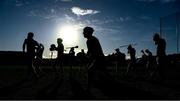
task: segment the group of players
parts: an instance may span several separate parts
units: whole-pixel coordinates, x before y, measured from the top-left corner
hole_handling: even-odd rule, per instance
[[[88,58],[88,62],[89,62],[87,66],[88,70],[88,78],[89,82],[93,82],[92,79],[92,78],[97,71],[106,72],[106,63],[104,54],[100,43],[98,39],[94,36],[93,35],[94,29],[91,27],[85,27],[83,30],[83,35],[87,40],[86,45],[87,43],[87,48],[88,50],[86,56]],[[32,72],[35,77],[38,78],[39,76],[38,72],[37,71],[33,66],[33,64],[34,60],[38,58],[42,59],[42,53],[44,49],[44,46],[33,39],[34,34],[31,32],[29,32],[27,37],[24,41],[23,46],[23,53],[24,51],[27,55],[28,71],[28,75]],[[153,37],[153,39],[155,43],[155,45],[157,45],[156,61],[157,61],[159,73],[161,75],[163,75],[162,70],[162,69],[164,66],[166,55],[166,42],[163,38],[162,39],[158,33],[155,33]],[[56,64],[60,64],[60,68],[62,68],[62,64],[64,53],[64,48],[63,41],[60,37],[59,39],[58,37],[57,42],[58,45],[56,46],[53,44],[50,49],[51,51],[56,50],[57,52]],[[135,60],[135,51],[131,46],[128,47],[128,52],[130,55],[130,61],[129,68],[134,66]],[[57,71],[54,64],[53,66],[54,70]],[[57,73],[59,72],[55,72]],[[62,69],[61,70],[62,72]]]

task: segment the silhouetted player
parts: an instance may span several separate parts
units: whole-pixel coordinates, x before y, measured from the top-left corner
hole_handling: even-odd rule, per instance
[[[150,78],[153,76],[153,67],[154,61],[153,57],[152,52],[147,49],[145,51],[147,55],[147,60],[146,67],[148,74]]]
[[[141,50],[142,56],[141,57],[137,62],[137,64],[142,65],[140,66],[146,67],[147,60],[147,56],[148,57],[144,51],[145,50]]]
[[[57,74],[57,69],[54,67],[59,64],[60,65],[60,69],[62,73],[63,71],[61,70],[63,70],[62,66],[64,53],[64,45],[62,43],[63,40],[60,38],[58,38],[57,41],[58,46],[56,47],[54,47],[57,52],[57,57],[54,65],[53,66],[53,67],[55,70]]]
[[[153,63],[153,57],[152,52],[150,52],[147,48],[145,51],[147,55],[146,54],[147,58],[147,61],[146,68],[149,69],[152,67]]]
[[[79,71],[81,72],[82,69],[84,69],[84,68],[81,68],[84,67],[86,64],[87,63],[86,53],[84,52],[84,49],[81,49],[81,52],[77,53],[77,58],[79,63]],[[86,68],[85,69],[86,69]]]
[[[39,45],[39,47],[37,51],[37,57],[41,59],[43,58],[44,46],[41,42]]]
[[[87,37],[87,42],[86,42],[88,50],[87,55],[89,60],[88,73],[88,88],[89,88],[93,81],[94,77],[93,77],[95,74],[95,72],[100,71],[106,70],[105,69],[104,61],[105,59],[102,48],[100,44],[98,39],[94,36],[92,35],[94,31],[94,29],[90,27],[85,27],[83,30],[83,34],[86,39]]]
[[[33,39],[34,35],[34,33],[30,32],[29,32],[27,37],[28,38],[24,40],[23,47],[23,51],[24,53],[26,48],[27,59],[28,69],[27,73],[28,71],[27,75],[30,75],[31,71],[33,73],[33,77],[34,75],[37,79],[38,77],[38,75],[36,71],[35,70],[34,66],[33,65],[36,53],[36,50],[39,46],[38,42]]]
[[[70,57],[71,56],[75,56],[75,54],[74,47],[72,47],[69,52]]]
[[[73,67],[75,63],[75,54],[74,47],[71,47],[70,51],[69,52],[69,58],[70,72],[70,76],[73,76]]]
[[[153,39],[155,43],[156,46],[157,44],[156,58],[157,64],[157,68],[161,79],[164,79],[164,75],[165,77],[164,72],[164,71],[166,60],[166,41],[162,38],[160,37],[158,33],[155,33],[153,37]]]
[[[86,55],[83,48],[82,50],[81,48],[81,52],[77,53],[77,56],[80,62],[81,67],[82,66],[85,65],[86,61]]]
[[[120,51],[118,47],[116,50],[115,48],[116,54],[115,52],[116,59],[116,63],[117,61],[116,66],[117,67],[124,65],[125,61],[125,54],[121,52]]]
[[[146,60],[147,56],[144,51],[145,50],[141,50],[142,56],[141,58],[144,60]]]
[[[38,74],[41,72],[40,66],[43,62],[43,58],[44,46],[42,43],[40,43],[38,49],[37,47],[36,58],[36,70]]]
[[[136,52],[136,51],[130,44],[127,49],[128,49],[128,54],[130,54],[130,63],[128,65],[126,74],[128,74],[130,70],[134,70],[136,62],[136,56],[135,58]]]
[[[75,59],[75,54],[74,47],[71,47],[70,51],[69,52],[70,64],[72,67],[74,65]]]

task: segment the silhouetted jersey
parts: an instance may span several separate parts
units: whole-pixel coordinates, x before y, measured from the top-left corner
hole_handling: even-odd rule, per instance
[[[158,43],[157,44],[157,57],[162,57],[166,55],[166,51],[165,53],[166,47],[166,41],[164,39],[160,39]]]
[[[92,36],[87,40],[87,44],[88,52],[87,53],[90,58],[90,59],[94,60],[92,59],[99,59],[103,57],[104,57],[104,56],[101,45],[100,45],[99,41],[96,37]]]
[[[36,50],[35,52],[36,48],[37,50],[38,42],[33,39],[25,39],[24,41],[24,45],[26,45],[27,53],[32,55],[36,55],[35,54]]]
[[[61,58],[61,57],[64,53],[63,54],[64,50],[64,45],[62,44],[58,44],[57,49],[56,47],[57,53],[57,58]]]
[[[70,50],[69,54],[71,57],[75,56],[75,54],[74,50]]]
[[[147,57],[148,55],[147,59],[149,64],[150,62],[152,65],[153,61],[153,57],[152,52],[149,51],[147,54],[148,54]]]
[[[128,51],[129,55],[130,53],[130,57],[131,61],[135,61],[136,59],[135,55],[136,53],[135,49],[133,48],[129,50]]]
[[[153,56],[151,51],[150,53],[149,51],[148,56],[152,56],[151,57]]]
[[[83,52],[79,52],[78,54],[77,52],[77,57],[81,59],[83,59],[85,57],[85,53]]]

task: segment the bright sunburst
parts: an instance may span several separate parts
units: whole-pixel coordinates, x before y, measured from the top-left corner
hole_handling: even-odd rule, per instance
[[[60,27],[58,37],[62,38],[63,39],[63,43],[66,45],[71,46],[71,45],[75,45],[76,42],[77,44],[78,38],[78,28],[75,26],[71,25],[68,25]]]

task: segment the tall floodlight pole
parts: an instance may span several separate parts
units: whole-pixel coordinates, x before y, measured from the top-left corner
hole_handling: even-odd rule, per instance
[[[179,29],[178,31],[179,26],[178,21],[179,21],[178,16],[178,11],[176,14],[176,31],[177,43],[177,54],[179,51],[179,32],[178,34]]]
[[[162,38],[162,17],[160,17],[160,35]]]

